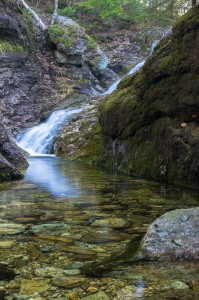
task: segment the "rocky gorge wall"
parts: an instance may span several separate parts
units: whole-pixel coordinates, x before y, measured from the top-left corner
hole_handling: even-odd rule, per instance
[[[199,111],[199,80],[198,76],[199,70],[199,4],[193,8],[176,23],[170,35],[158,44],[153,55],[148,59],[142,69],[136,73],[125,78],[119,85],[117,90],[102,102],[99,119],[104,139],[104,150],[102,154],[105,164],[132,175],[190,185],[198,185],[199,155],[198,149],[199,139],[199,129],[198,125]]]
[[[69,18],[61,17],[57,19],[56,24],[50,26],[50,20],[47,21],[46,30],[42,31],[30,14],[20,3],[16,4],[11,0],[8,1],[0,0],[0,64],[1,68],[0,75],[0,99],[3,111],[4,122],[11,130],[15,134],[25,128],[31,127],[49,115],[53,109],[61,107],[68,107],[72,105],[76,105],[83,101],[87,101],[99,91],[103,91],[103,88],[114,81],[117,76],[114,72],[107,68],[108,60],[106,56],[94,40],[86,34],[83,28]]]
[[[40,28],[30,12],[27,10],[18,2],[11,0],[6,1],[0,0],[0,109],[1,113],[0,130],[1,135],[0,148],[0,180],[8,180],[22,177],[18,167],[26,162],[24,155],[15,143],[11,133],[14,135],[27,128],[31,127],[47,117],[54,109],[78,105],[82,102],[88,102],[95,94],[95,89],[103,92],[103,87],[115,80],[117,76],[114,72],[107,68],[108,60],[106,56],[94,40],[91,39],[79,25],[68,18],[60,17],[55,25],[46,24],[46,29]]]

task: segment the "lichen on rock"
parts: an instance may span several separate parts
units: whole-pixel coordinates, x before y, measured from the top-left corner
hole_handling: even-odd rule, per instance
[[[198,238],[199,232],[198,220],[199,208],[192,208],[190,209],[180,209],[169,212],[163,215],[157,219],[150,225],[144,238],[142,244],[141,248],[142,258],[150,260],[167,260],[184,258],[185,259],[199,259],[199,242]]]

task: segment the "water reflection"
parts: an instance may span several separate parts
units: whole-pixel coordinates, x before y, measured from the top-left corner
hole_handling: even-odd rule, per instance
[[[15,268],[17,276],[9,287],[5,286],[5,291],[8,295],[7,299],[13,299],[12,295],[16,295],[16,299],[33,299],[35,285],[38,290],[38,283],[43,279],[42,290],[47,281],[48,297],[39,290],[37,297],[43,299],[53,299],[60,295],[65,299],[67,295],[71,296],[71,291],[76,293],[76,282],[73,290],[64,285],[74,279],[80,279],[78,292],[73,299],[81,299],[91,294],[85,289],[85,285],[93,287],[93,278],[85,278],[83,274],[79,276],[82,267],[92,261],[106,259],[111,262],[116,263],[112,271],[108,270],[105,278],[95,279],[96,288],[107,293],[109,299],[123,299],[128,300],[135,299],[144,300],[175,299],[170,297],[176,295],[177,299],[199,299],[187,296],[193,296],[197,293],[199,284],[199,272],[196,264],[177,262],[176,270],[173,261],[168,267],[167,263],[154,262],[128,263],[137,247],[140,239],[146,231],[149,224],[161,214],[174,209],[198,206],[199,201],[198,192],[171,186],[164,186],[158,183],[144,180],[130,178],[116,174],[78,162],[70,162],[52,157],[29,157],[29,167],[23,180],[10,183],[0,183],[0,265],[5,263]],[[179,285],[185,287],[185,298],[178,295],[183,291],[173,289]],[[124,259],[125,263],[120,266],[114,258]],[[21,291],[28,283],[29,288],[25,290],[27,294],[21,295]],[[60,286],[60,278],[63,278],[64,286]]]
[[[77,197],[80,193],[80,189],[79,185],[78,180],[70,180],[62,170],[62,165],[58,162],[60,162],[58,158],[51,156],[47,156],[45,157],[33,157],[28,159],[29,166],[25,174],[25,180],[33,183],[37,185],[43,189],[48,191],[52,195],[59,198],[70,197]]]

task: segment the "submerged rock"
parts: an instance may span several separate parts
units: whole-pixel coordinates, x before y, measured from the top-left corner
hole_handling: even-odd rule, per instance
[[[95,220],[92,224],[91,226],[94,227],[105,227],[118,229],[121,228],[125,228],[129,226],[129,222],[122,218],[109,218],[107,219]]]
[[[109,300],[110,298],[103,292],[100,292],[96,293],[96,294],[84,297],[83,300]]]
[[[64,276],[66,277],[62,276],[64,277],[58,277],[53,279],[52,284],[59,287],[67,288],[71,288],[80,286],[87,281],[85,280],[87,279],[79,277],[75,277],[69,276],[70,277]]]
[[[37,292],[37,295],[41,293],[43,293],[49,290],[50,290],[51,286],[48,281],[49,280],[33,279],[29,280],[29,279],[22,278],[20,281],[20,294],[25,295],[29,296],[27,295],[35,295]]]
[[[54,224],[44,224],[32,226],[31,230],[35,233],[37,234],[54,235],[59,235],[63,234],[69,230],[70,226],[66,224],[62,223],[56,223]]]
[[[192,208],[190,209],[180,209],[169,212],[165,214],[157,219],[150,225],[144,238],[142,244],[141,248],[142,256],[145,259],[153,260],[158,259],[158,260],[183,258],[186,259],[199,259],[199,222],[198,218],[199,214],[199,208]]]
[[[1,223],[0,226],[0,235],[13,235],[17,234],[22,233],[25,231],[26,227],[26,226],[18,224],[10,223]]]

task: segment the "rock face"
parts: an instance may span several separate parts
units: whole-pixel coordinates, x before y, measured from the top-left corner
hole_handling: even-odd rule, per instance
[[[48,32],[40,31],[35,24],[34,20],[20,4],[13,2],[13,0],[6,1],[0,0],[0,101],[4,109],[3,113],[4,123],[10,127],[12,132],[15,134],[24,129],[31,127],[48,116],[54,108],[61,107],[68,107],[84,101],[88,101],[90,97],[95,95],[105,87],[114,81],[116,74],[107,68],[108,60],[95,41],[85,33],[84,29],[70,19],[63,17],[58,17],[56,25],[50,26]]]
[[[188,259],[199,259],[199,222],[198,218],[199,212],[199,208],[193,208],[191,209],[180,209],[169,212],[165,214],[157,219],[150,225],[142,243],[142,258],[152,260],[158,259],[158,260],[183,258]]]
[[[55,23],[48,28],[49,35],[56,47],[55,55],[56,59],[59,64],[66,64],[73,65],[79,67],[88,66],[95,82],[97,78],[102,85],[102,86],[107,87],[116,79],[118,78],[116,74],[108,68],[108,59],[106,55],[100,48],[98,44],[87,34],[85,32],[84,28],[83,28],[70,18],[62,16],[57,16]],[[100,87],[95,86],[96,89]]]
[[[14,134],[20,130],[31,126],[45,116],[58,101],[54,91],[53,86],[51,88],[52,80],[48,67],[46,44],[41,33],[36,31],[33,20],[19,4],[13,4],[12,1],[0,1],[0,70],[0,101],[3,107],[3,120],[5,124],[9,126]]]
[[[14,179],[18,179],[22,177],[22,175],[19,170],[20,167],[27,165],[26,160],[24,155],[20,149],[15,143],[13,138],[9,135],[1,121],[0,124],[0,181]]]
[[[81,113],[70,122],[64,125],[62,129],[56,137],[54,143],[54,153],[60,157],[66,157],[71,160],[83,160],[95,164],[101,163],[101,156],[103,144],[103,139],[100,127],[98,123],[97,113],[98,105],[94,104],[95,105],[90,105]]]
[[[193,8],[176,23],[172,30],[172,34],[165,38],[156,46],[154,54],[148,59],[142,69],[136,73],[125,78],[119,85],[117,91],[106,98],[101,105],[100,124],[102,128],[102,132],[105,137],[104,150],[106,164],[133,175],[191,185],[198,185],[199,155],[198,149],[199,139],[199,129],[198,125],[199,115],[199,80],[198,76],[199,68],[199,4]]]
[[[58,17],[56,25],[50,26],[49,33],[41,31],[36,25],[34,19],[31,17],[20,3],[16,3],[11,0],[6,1],[0,0],[0,105],[2,116],[2,120],[0,120],[0,133],[1,137],[0,148],[0,170],[1,168],[0,180],[6,180],[20,178],[21,174],[17,167],[26,162],[24,156],[16,145],[14,140],[7,131],[7,127],[15,135],[24,129],[31,127],[48,116],[55,107],[67,107],[84,101],[88,101],[91,96],[98,94],[94,89],[100,91],[115,79],[116,74],[107,68],[108,61],[106,56],[101,50],[94,40],[85,34],[84,29],[70,19],[63,17]]]

